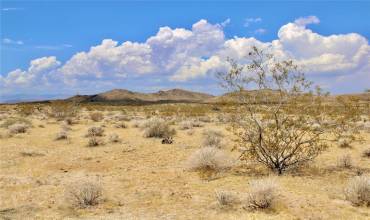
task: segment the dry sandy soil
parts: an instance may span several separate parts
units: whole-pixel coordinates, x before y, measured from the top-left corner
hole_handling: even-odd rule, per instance
[[[161,144],[161,138],[144,138],[142,129],[133,127],[133,121],[127,122],[128,128],[115,128],[114,122],[95,122],[85,119],[80,119],[77,124],[72,125],[68,140],[55,141],[55,136],[60,130],[61,123],[52,119],[38,119],[29,115],[33,125],[26,133],[0,138],[1,159],[0,170],[0,219],[7,219],[370,219],[370,209],[366,207],[356,207],[346,200],[343,194],[343,189],[350,178],[359,174],[370,175],[370,165],[369,158],[362,157],[362,152],[370,146],[370,133],[364,133],[365,142],[355,144],[350,150],[333,146],[316,159],[310,166],[275,177],[280,186],[278,201],[273,209],[268,211],[252,211],[244,209],[242,204],[229,208],[220,208],[215,198],[215,190],[235,191],[241,199],[248,191],[250,180],[261,178],[274,174],[263,168],[253,164],[248,166],[238,163],[230,170],[210,179],[201,178],[197,172],[190,172],[185,167],[185,163],[190,155],[202,145],[202,129],[215,128],[223,130],[226,143],[232,143],[232,136],[226,129],[227,125],[215,122],[203,123],[205,127],[193,128],[193,134],[188,134],[188,130],[180,130],[177,125],[171,126],[177,129],[173,144]],[[72,183],[81,182],[85,180],[93,180],[99,182],[103,188],[104,199],[99,205],[88,208],[74,208],[65,197],[66,192]],[[106,143],[102,146],[88,147],[85,135],[89,126],[104,125],[105,133],[104,139]],[[354,167],[349,170],[336,167],[338,157],[347,153],[352,156]],[[122,143],[108,143],[108,135],[115,132],[122,139]],[[238,157],[238,152],[231,152],[232,144],[226,144],[225,149],[234,159]],[[0,133],[5,134],[7,130],[0,128]]]

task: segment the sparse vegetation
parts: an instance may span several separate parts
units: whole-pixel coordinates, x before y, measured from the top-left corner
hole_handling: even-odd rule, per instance
[[[59,132],[56,134],[55,140],[63,140],[68,139],[68,135],[67,131],[63,130]]]
[[[17,124],[10,125],[8,128],[10,134],[12,134],[25,133],[29,127],[27,124],[21,123],[15,123]]]
[[[90,136],[88,140],[88,146],[90,147],[94,147],[99,146],[104,144],[104,142],[99,138],[95,136]]]
[[[73,207],[80,208],[85,208],[97,205],[102,201],[103,192],[102,187],[98,184],[94,182],[83,182],[81,183],[79,182],[69,186],[68,185],[66,199]]]
[[[366,216],[368,201],[368,182],[356,179],[368,177],[368,161],[369,155],[367,125],[370,119],[361,105],[358,110],[343,106],[360,104],[355,101],[345,101],[346,105],[338,104],[332,96],[326,97],[320,92],[283,95],[286,99],[279,103],[279,91],[261,89],[254,95],[255,90],[229,93],[237,98],[235,102],[205,104],[189,103],[167,103],[155,105],[129,106],[98,103],[80,103],[75,114],[67,113],[68,117],[45,117],[45,110],[50,111],[52,104],[28,105],[34,111],[28,115],[19,112],[16,105],[0,105],[1,171],[0,182],[2,186],[1,196],[10,197],[16,193],[12,201],[4,201],[5,207],[11,207],[16,203],[18,208],[29,203],[30,195],[24,192],[39,186],[42,193],[32,193],[32,203],[41,207],[36,212],[39,217],[49,214],[56,219],[72,216],[84,218],[95,217],[122,218],[121,211],[132,213],[139,203],[145,216],[133,214],[133,218],[171,218],[171,213],[151,211],[157,209],[170,210],[168,204],[176,208],[176,218],[247,219],[251,218],[292,219],[296,218],[307,219],[327,214],[328,218],[342,216],[361,219]],[[91,208],[87,210],[50,209],[54,201],[42,202],[65,187],[72,192],[68,181],[81,180],[87,175],[102,178],[110,200],[95,210],[90,209],[103,201],[101,187],[97,184],[99,190],[83,190],[85,181],[80,181],[73,187],[74,193],[68,193],[68,204],[75,208]],[[347,142],[347,135],[337,136],[335,128],[339,121],[347,126],[343,131],[352,133],[355,129],[364,140],[360,143],[358,137]],[[9,131],[12,125],[22,124],[23,120],[32,130],[25,135],[11,135]],[[333,194],[339,186],[344,191],[338,197],[349,201],[339,201]],[[285,175],[266,178],[270,173],[274,172]],[[105,117],[95,120],[90,117],[95,113]],[[247,98],[257,98],[253,102],[243,100],[242,92]],[[348,111],[353,113],[347,115],[345,120],[337,119]],[[352,178],[347,185],[343,185],[343,178]],[[349,149],[337,148],[346,142]],[[284,191],[280,190],[278,182],[284,183]],[[181,129],[176,136],[173,128]],[[357,119],[351,116],[363,112]],[[160,139],[148,139],[144,137],[157,137]],[[0,209],[0,219],[4,215]],[[248,108],[252,108],[252,117]],[[171,203],[163,203],[164,199]]]
[[[110,135],[109,136],[109,142],[113,143],[117,143],[121,142],[121,138],[116,134],[115,133]]]
[[[149,138],[151,137],[162,138],[171,137],[177,132],[173,129],[169,127],[171,126],[162,119],[158,118],[151,118],[153,119],[149,119],[143,126],[145,130],[144,131],[144,136]]]
[[[24,124],[30,127],[31,125],[32,127],[32,122],[29,120],[25,118],[9,117],[11,118],[8,118],[2,123],[0,127],[5,128],[9,128],[9,126],[16,124]]]
[[[217,190],[215,193],[215,196],[218,203],[221,208],[229,207],[239,202],[239,200],[236,194],[233,192],[221,190]]]
[[[76,116],[78,112],[78,105],[72,102],[63,102],[55,101],[50,104],[50,108],[48,109],[47,113],[49,116],[58,120],[63,120],[66,118],[72,118]]]
[[[90,114],[90,119],[94,121],[94,122],[98,122],[102,120],[103,120],[104,116],[102,113],[98,112],[94,112]]]
[[[203,146],[206,147],[212,147],[221,148],[223,144],[222,142],[224,135],[220,131],[209,129],[208,129],[203,132]]]
[[[246,206],[247,208],[256,209],[267,209],[272,208],[272,207],[277,200],[278,196],[278,184],[277,184],[275,179],[271,178],[268,178],[264,179],[254,180],[250,182],[250,188],[247,197],[247,202]]]
[[[128,126],[123,122],[119,122],[115,124],[115,128],[127,128]]]
[[[366,176],[357,176],[350,180],[349,182],[344,192],[345,192],[345,196],[348,201],[357,206],[363,205],[366,206],[370,206],[370,177]]]
[[[337,166],[341,168],[344,168],[348,169],[353,167],[353,165],[352,158],[350,154],[346,154],[341,156],[337,159]]]
[[[205,147],[196,151],[192,154],[188,160],[187,164],[189,169],[206,173],[211,173],[223,171],[229,169],[232,165],[232,159],[226,154],[222,151],[216,148],[212,147]]]
[[[104,134],[104,129],[101,127],[90,127],[88,130],[87,135],[85,136],[90,137],[103,136]]]

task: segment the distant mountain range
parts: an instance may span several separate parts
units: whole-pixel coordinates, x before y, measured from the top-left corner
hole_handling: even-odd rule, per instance
[[[164,91],[162,90],[152,93],[147,93],[135,92],[123,89],[115,89],[109,91],[92,95],[78,95],[65,99],[57,99],[64,101],[71,101],[81,103],[97,103],[120,104],[126,105],[129,104],[144,104],[167,103],[209,103],[232,102],[239,102],[236,93],[228,93],[218,96],[214,96],[209,94],[179,89],[172,89]],[[57,96],[52,96],[48,97],[44,96],[36,99],[20,99],[16,97],[15,98],[3,103],[33,102],[48,102],[56,99]],[[335,97],[340,96],[354,96],[365,102],[370,102],[370,92],[366,92],[362,93],[329,96],[327,101],[335,101]],[[245,92],[246,97],[256,92],[269,97],[277,95],[277,92],[272,90],[250,90]]]
[[[194,102],[204,102],[209,99],[213,98],[215,96],[204,93],[195,92],[179,89],[174,89],[163,91],[161,90],[157,92],[153,93],[147,93],[133,92],[128,90],[120,89],[115,89],[110,91],[93,95],[76,95],[65,100],[69,101],[73,101],[83,103],[93,103],[91,102],[100,103],[108,103],[131,104],[154,103]]]

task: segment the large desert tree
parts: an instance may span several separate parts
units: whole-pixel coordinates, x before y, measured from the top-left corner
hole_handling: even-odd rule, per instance
[[[233,91],[232,93],[240,104],[234,125],[234,131],[238,137],[239,149],[241,149],[241,160],[254,159],[280,174],[290,168],[304,164],[314,159],[327,147],[325,139],[325,118],[322,91],[318,88],[312,89],[312,83],[308,81],[303,73],[293,60],[285,60],[279,59],[274,55],[256,47],[252,47],[248,55],[249,62],[242,65],[231,59],[228,60],[231,67],[228,72],[218,74],[223,86],[227,87]]]

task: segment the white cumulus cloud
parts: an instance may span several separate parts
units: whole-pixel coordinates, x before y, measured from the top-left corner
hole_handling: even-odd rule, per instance
[[[43,83],[58,83],[78,86],[85,85],[106,85],[117,86],[120,82],[130,79],[140,79],[144,81],[160,82],[167,81],[178,81],[184,83],[191,80],[209,77],[219,71],[226,71],[230,67],[226,61],[227,57],[232,58],[241,63],[248,62],[247,55],[252,45],[268,49],[273,53],[282,58],[292,58],[304,66],[308,76],[315,77],[319,76],[327,81],[318,81],[319,83],[328,84],[329,89],[339,85],[343,86],[345,81],[354,83],[364,87],[363,78],[370,78],[370,47],[367,39],[359,34],[355,33],[341,34],[336,34],[325,36],[314,32],[306,26],[310,24],[316,24],[320,22],[316,16],[297,18],[295,21],[284,25],[279,29],[277,39],[270,42],[264,42],[252,37],[237,37],[230,39],[226,38],[223,30],[224,24],[212,24],[205,20],[201,20],[192,25],[191,29],[165,27],[161,27],[157,33],[143,42],[134,42],[128,41],[120,43],[111,39],[105,39],[98,45],[92,47],[87,51],[78,52],[62,65],[55,57],[45,57],[31,61],[30,65],[27,70],[16,69],[0,77],[0,87],[6,87],[11,90],[16,90],[17,86],[24,85],[41,87]],[[259,22],[261,18],[255,18],[249,22]]]
[[[47,83],[47,79],[52,71],[55,71],[57,67],[61,64],[54,56],[49,57],[44,57],[36,59],[31,61],[28,69],[26,70],[17,69],[10,72],[4,77],[1,78],[2,83],[6,86],[18,86],[37,85],[41,85],[42,82]]]

